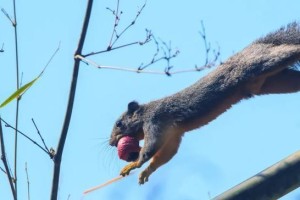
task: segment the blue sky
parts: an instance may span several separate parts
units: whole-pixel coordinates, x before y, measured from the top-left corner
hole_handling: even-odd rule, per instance
[[[173,159],[154,173],[147,184],[138,186],[138,173],[84,197],[83,200],[96,199],[188,199],[208,199],[223,192],[299,149],[299,139],[300,119],[297,111],[300,109],[299,94],[273,95],[259,97],[241,102],[208,125],[185,135],[179,151]],[[67,199],[70,193],[70,199],[81,199],[83,191],[117,176],[120,170],[126,163],[118,160],[116,152],[105,143],[109,137],[111,129],[116,119],[126,108],[128,101],[135,100],[144,103],[169,95],[186,87],[205,75],[208,71],[180,74],[169,77],[158,75],[140,74],[102,69],[81,64],[73,115],[63,157],[60,186],[59,199]],[[172,63],[176,69],[187,69],[204,63],[205,56],[203,42],[198,32],[201,28],[201,20],[204,21],[208,40],[214,48],[220,45],[222,61],[246,46],[254,40],[294,20],[299,20],[299,10],[300,2],[296,0],[277,1],[265,0],[248,0],[210,1],[192,0],[186,1],[148,1],[146,7],[136,24],[118,44],[144,39],[145,28],[151,29],[157,38],[172,42],[172,46],[179,49],[181,53]],[[23,74],[23,83],[28,82],[38,75],[60,42],[61,48],[41,79],[24,95],[20,103],[20,129],[34,139],[39,140],[30,118],[34,118],[49,147],[56,147],[64,118],[73,63],[73,53],[77,44],[86,5],[86,1],[17,1],[17,9],[19,40],[20,70]],[[52,162],[42,151],[20,136],[18,169],[19,193],[20,199],[26,199],[26,186],[25,161],[28,165],[32,200],[49,198],[53,166]],[[89,29],[84,48],[85,53],[105,49],[110,37],[114,19],[106,7],[114,8],[117,1],[95,1]],[[0,44],[4,43],[5,52],[0,54],[0,102],[15,90],[15,70],[13,28],[5,16],[0,13]],[[115,66],[136,66],[151,59],[156,47],[153,44],[141,47],[131,47],[90,58],[99,64]],[[134,1],[129,4],[123,0],[120,5],[123,13],[119,26],[125,27],[132,19],[144,1]],[[12,167],[13,161],[13,131],[4,127],[7,152]],[[14,124],[15,105],[13,103],[0,110],[1,117]],[[4,173],[0,174],[0,194],[2,199],[12,199]],[[2,0],[0,6],[13,16],[12,1]],[[300,191],[296,190],[282,199],[291,200],[300,198]],[[151,69],[163,70],[165,63],[159,63]]]

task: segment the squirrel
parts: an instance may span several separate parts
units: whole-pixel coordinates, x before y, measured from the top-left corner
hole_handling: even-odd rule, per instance
[[[149,176],[158,168],[169,161],[177,152],[184,133],[196,129],[205,125],[216,118],[237,103],[243,99],[248,99],[257,95],[288,93],[300,91],[300,72],[297,68],[300,61],[300,24],[297,22],[293,22],[276,31],[258,39],[241,51],[232,56],[226,61],[192,85],[172,95],[140,105],[137,101],[129,102],[127,110],[116,122],[113,128],[109,143],[112,146],[117,146],[119,139],[125,136],[130,136],[140,140],[144,140],[144,145],[139,152],[137,156],[130,157],[127,161],[133,161],[122,169],[120,174],[124,176],[128,175],[130,171],[136,168],[140,168],[144,163],[151,159],[150,163],[146,168],[139,176],[139,184],[143,184],[148,181]]]

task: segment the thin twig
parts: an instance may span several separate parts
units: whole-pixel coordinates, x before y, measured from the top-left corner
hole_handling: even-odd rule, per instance
[[[218,50],[213,49],[214,58],[210,61],[209,60],[209,54],[211,51],[211,47],[210,43],[207,42],[206,32],[205,27],[203,21],[201,21],[201,28],[202,30],[198,32],[203,40],[205,49],[205,62],[204,66],[208,66],[208,68],[209,68],[215,65],[220,56],[220,48],[218,45]],[[202,70],[202,67],[197,67],[199,66],[195,65],[195,68],[201,70]]]
[[[116,38],[115,39],[111,45],[112,48],[114,45],[121,37],[127,30],[135,24],[138,18],[142,12],[146,5],[147,0],[146,2],[145,0],[145,2],[141,8],[137,13],[135,17],[130,24],[126,27],[124,29],[120,34],[117,34],[117,30],[115,30],[116,34]],[[115,28],[117,27],[116,25]],[[120,16],[119,17],[120,19]]]
[[[60,49],[60,42],[59,42],[58,46],[51,56],[50,58],[44,67],[42,71],[39,75],[39,77],[42,76],[46,69],[49,65]]]
[[[146,36],[144,40],[145,41],[137,41],[125,44],[110,48],[107,48],[107,49],[95,52],[93,52],[89,53],[81,56],[86,57],[94,55],[99,54],[100,54],[108,52],[122,48],[134,45],[141,45],[141,46],[149,42],[150,40],[151,42],[151,38],[152,34],[151,31],[150,31],[146,29]]]
[[[36,129],[38,134],[44,145],[44,147],[47,151],[50,155],[50,152],[44,140],[44,139],[41,134],[33,118],[32,117],[32,121]]]
[[[46,149],[45,149],[35,141],[28,136],[24,133],[18,130],[14,127],[12,126],[2,118],[1,117],[0,121],[4,122],[6,127],[10,128],[14,130],[18,133],[20,134],[33,143],[41,149],[50,156],[51,160],[52,159],[52,155],[51,155],[49,151],[48,153]]]
[[[1,153],[1,158],[4,165],[8,180],[8,181],[10,185],[11,189],[14,200],[18,199],[17,198],[16,191],[14,186],[13,181],[8,165],[6,157],[5,147],[4,144],[5,144],[3,134],[2,127],[2,123],[0,119],[0,137]],[[1,120],[1,116],[0,118]]]
[[[17,168],[18,142],[18,135],[17,133],[19,121],[19,108],[20,98],[21,97],[17,98],[16,107],[15,125],[16,129],[15,134],[15,139],[14,143],[15,147],[14,152],[14,173],[15,182],[16,199],[17,197],[18,192],[17,187],[17,179],[18,181],[17,174]],[[13,5],[14,21],[13,25],[14,29],[15,49],[16,69],[16,87],[18,91],[20,85],[19,80],[19,60],[18,51],[19,53],[18,47],[18,43],[17,24],[16,3],[16,2],[17,1],[13,0]]]
[[[162,75],[165,74],[166,76],[166,72],[162,71],[148,70],[139,70],[138,68],[122,67],[114,66],[110,66],[100,65],[93,61],[82,56],[78,55],[76,55],[75,58],[78,59],[82,60],[84,62],[100,69],[108,69],[124,71],[139,73],[152,74],[158,74]],[[211,67],[215,65],[215,63],[210,63],[206,66],[203,66],[195,68],[178,70],[169,72],[170,75],[189,72],[201,71],[207,68]]]
[[[54,158],[54,168],[52,184],[51,196],[50,200],[57,200],[59,181],[60,169],[63,151],[68,132],[70,122],[72,114],[73,106],[75,98],[76,89],[78,77],[80,63],[80,59],[74,58],[74,62],[73,73],[71,83],[67,108],[65,117],[60,137],[57,148],[57,150],[56,154]],[[87,32],[93,4],[93,0],[88,0],[87,2],[87,6],[85,16],[83,23],[81,34],[80,36],[78,45],[74,55],[81,55]]]
[[[4,173],[6,174],[6,171],[1,167],[0,166],[0,170]]]
[[[110,38],[108,48],[107,46],[105,50],[96,51],[98,52],[92,52],[81,56],[86,57],[93,55],[104,53],[114,50],[122,48],[129,46],[136,45],[143,45],[149,42],[150,40],[151,32],[148,30],[146,30],[147,34],[145,40],[143,41],[138,41],[132,42],[114,47],[114,46],[119,39],[134,25],[141,14],[146,5],[147,0],[145,2],[141,8],[138,11],[136,15],[129,25],[127,25],[118,35],[118,30],[117,30],[121,17],[122,11],[119,11],[120,3],[120,2],[121,1],[117,0],[116,10],[112,10],[111,8],[105,8],[108,10],[114,15],[115,19],[115,21],[113,27],[112,33]]]
[[[1,49],[0,48],[0,53],[3,53],[4,51],[4,44],[3,42]]]
[[[25,169],[27,181],[27,192],[28,200],[30,200],[30,184],[29,177],[28,173],[27,162],[25,162]]]
[[[205,65],[208,63],[208,57],[210,56],[208,56],[211,49],[210,44],[211,43],[207,43],[206,36],[205,27],[203,21],[201,21],[201,29],[203,30],[199,31],[199,33],[201,36],[204,42],[206,56]]]
[[[110,50],[112,48],[112,44],[114,36],[116,33],[116,28],[118,25],[120,19],[119,14],[119,5],[120,1],[118,0],[117,1],[116,11],[112,11],[111,9],[108,10],[111,10],[115,17],[115,20],[112,33],[111,36],[111,40],[110,38],[109,44],[107,49]]]
[[[177,49],[174,53],[172,50],[171,43],[170,41],[169,46],[166,42],[162,41],[159,43],[157,39],[155,38],[153,34],[152,33],[151,37],[154,42],[155,42],[156,46],[156,51],[153,56],[150,62],[146,64],[141,64],[138,69],[140,70],[144,70],[148,67],[160,61],[164,60],[167,62],[167,66],[165,68],[164,74],[168,75],[169,76],[172,74],[170,70],[174,67],[170,65],[170,61],[174,58],[177,57],[180,52]],[[163,51],[163,55],[161,57],[157,58],[157,57],[159,53],[161,49]]]
[[[14,20],[12,20],[12,19],[9,15],[5,10],[4,8],[1,8],[2,13],[5,15],[12,24],[14,27],[16,24]]]

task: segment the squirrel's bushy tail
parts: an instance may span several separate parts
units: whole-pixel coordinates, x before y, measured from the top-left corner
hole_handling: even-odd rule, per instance
[[[299,22],[293,22],[281,28],[280,29],[274,32],[267,34],[266,36],[259,39],[254,42],[255,43],[260,43],[277,45],[288,44],[296,44],[294,45],[300,44],[300,26]]]

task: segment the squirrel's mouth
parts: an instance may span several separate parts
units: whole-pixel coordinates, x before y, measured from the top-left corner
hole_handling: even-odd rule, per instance
[[[117,135],[113,137],[112,136],[109,142],[110,145],[113,146],[117,147],[117,145],[119,141],[122,137],[126,136],[127,135],[119,134]]]
[[[139,140],[135,137],[128,136],[124,136],[120,138],[119,139],[117,143],[117,147],[119,158],[128,162],[133,161],[134,161],[137,159],[138,159],[141,148],[139,145]]]
[[[139,133],[138,133],[134,135],[128,134],[124,134],[120,133],[116,135],[115,135],[112,137],[111,138],[109,142],[110,145],[113,146],[117,147],[118,143],[120,140],[122,138],[127,136],[135,138],[140,141],[141,140],[145,139],[144,138],[144,134],[145,133],[141,132]]]

